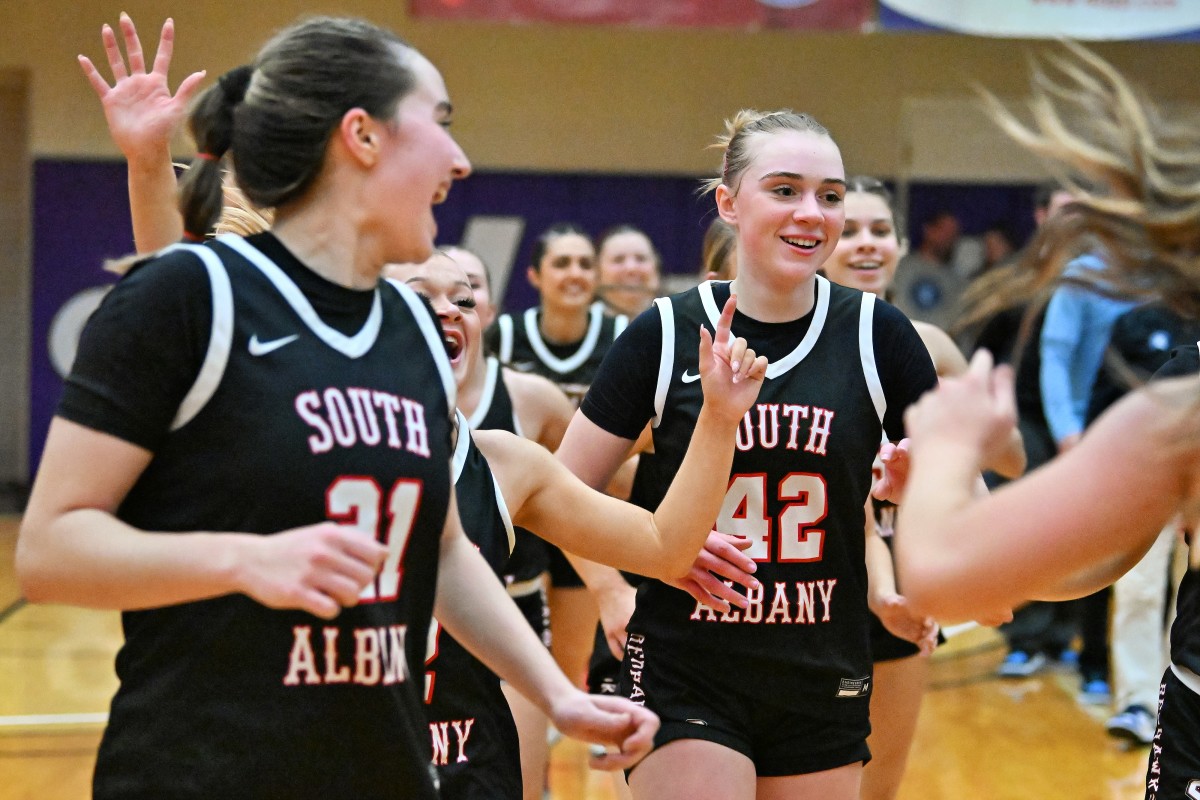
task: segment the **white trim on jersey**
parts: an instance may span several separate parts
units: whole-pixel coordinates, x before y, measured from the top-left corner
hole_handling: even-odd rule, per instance
[[[221,381],[228,362],[232,347],[234,310],[231,283],[227,272],[219,257],[209,248],[196,245],[178,244],[164,249],[162,253],[178,250],[185,250],[197,256],[204,265],[210,282],[212,295],[212,320],[209,342],[204,361],[192,386],[182,401],[170,426],[171,432],[180,429],[195,417],[213,396]]]
[[[551,352],[541,336],[537,321],[537,308],[530,308],[525,311],[523,317],[525,331],[531,347],[541,362],[550,369],[562,375],[566,375],[582,366],[593,353],[599,340],[604,314],[600,306],[595,304],[589,308],[589,326],[584,338],[576,352],[566,359],[560,359]]]
[[[386,277],[385,281],[394,288],[408,305],[416,322],[424,337],[441,377],[448,404],[448,412],[452,415],[457,413],[457,388],[448,354],[431,311],[416,292],[405,284],[395,279]],[[379,302],[377,293],[376,302]]]
[[[324,323],[298,286],[268,257],[241,237],[233,234],[225,234],[216,239],[235,250],[249,261],[267,277],[309,329],[326,344],[349,358],[359,358],[368,352],[377,340],[382,321],[382,305],[376,288],[370,313],[361,330],[351,338]]]
[[[621,335],[628,326],[629,322],[629,318],[625,315],[614,315],[614,340]]]
[[[860,357],[864,375],[869,392],[881,424],[883,423],[887,407],[886,400],[878,371],[873,345],[873,321],[876,296],[869,292],[864,292],[860,309],[858,332]]]
[[[467,419],[461,410],[455,408],[455,417],[457,424],[457,437],[451,461],[452,465],[452,481],[456,485],[464,470],[471,440],[470,427]]]
[[[514,337],[513,332],[513,321],[511,315],[505,314],[499,317],[497,321],[500,341],[498,356],[501,362],[506,364],[511,363]]]
[[[489,469],[489,470],[496,499],[497,507],[506,530],[508,545],[508,552],[510,556],[515,548],[515,532],[510,513],[498,482],[494,473]]]
[[[497,358],[490,356],[486,358],[486,371],[484,383],[478,404],[468,420],[469,425],[473,429],[478,428],[488,414],[495,395],[496,383],[500,370],[500,365]]]
[[[474,412],[469,419],[469,423],[472,429],[476,429],[482,424],[490,410],[495,397],[499,382],[503,380],[503,367],[498,358],[494,356],[487,356],[486,361],[486,368],[485,381],[480,400]],[[513,433],[525,439],[515,407],[512,416]]]
[[[817,274],[815,284],[815,309],[813,319],[806,334],[793,351],[781,359],[770,363],[766,372],[766,379],[772,379],[782,376],[804,359],[813,348],[820,336],[827,318],[831,291],[828,280]],[[712,292],[713,281],[705,281],[698,286],[702,304],[714,331],[721,314]]]
[[[655,413],[652,421],[652,427],[657,428],[661,421],[670,384],[673,367],[675,343],[675,330],[672,303],[669,297],[655,299],[653,303],[657,308],[661,319],[662,339],[662,346],[654,402]]]

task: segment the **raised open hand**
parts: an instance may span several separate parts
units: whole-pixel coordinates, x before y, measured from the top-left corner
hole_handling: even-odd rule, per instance
[[[173,96],[168,85],[168,73],[174,47],[174,25],[170,17],[164,22],[152,70],[147,73],[145,58],[133,21],[123,12],[119,22],[128,60],[128,68],[112,28],[107,24],[102,27],[101,35],[114,83],[110,85],[87,56],[79,55],[78,59],[84,74],[100,99],[112,139],[133,167],[142,162],[160,163],[174,135],[182,125],[188,106],[206,73],[202,71],[191,74],[183,80]]]

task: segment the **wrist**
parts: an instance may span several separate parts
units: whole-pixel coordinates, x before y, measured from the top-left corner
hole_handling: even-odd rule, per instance
[[[215,582],[226,592],[233,593],[249,594],[251,583],[249,566],[253,560],[253,553],[249,550],[257,541],[258,537],[251,537],[237,534],[204,533],[198,534],[210,539],[213,556],[210,563],[213,565]]]

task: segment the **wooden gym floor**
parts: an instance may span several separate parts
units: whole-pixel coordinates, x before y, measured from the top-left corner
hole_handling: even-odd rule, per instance
[[[1134,800],[1141,797],[1147,750],[1126,751],[1105,736],[1102,724],[1109,710],[1081,705],[1076,698],[1077,676],[1051,672],[1020,681],[1001,681],[991,676],[1004,653],[998,636],[990,630],[975,630],[956,637],[935,656],[931,689],[926,695],[910,765],[899,800],[1027,800]],[[80,800],[89,797],[90,774],[108,702],[115,688],[112,661],[120,640],[118,614],[61,607],[28,605],[20,598],[11,567],[17,519],[0,516],[0,800]],[[608,776],[588,772],[584,747],[566,740],[554,748],[550,775],[553,800],[610,800],[613,796]]]

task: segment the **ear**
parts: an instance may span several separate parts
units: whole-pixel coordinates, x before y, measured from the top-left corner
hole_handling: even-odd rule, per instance
[[[526,275],[528,283],[540,292],[541,290],[541,285],[540,272],[533,266],[527,267]]]
[[[727,185],[722,183],[716,187],[715,196],[718,214],[724,221],[733,225],[737,225],[736,202],[736,197]]]
[[[352,108],[344,114],[338,128],[336,139],[352,160],[364,167],[373,167],[379,157],[380,149],[382,145],[382,124],[361,108]]]

